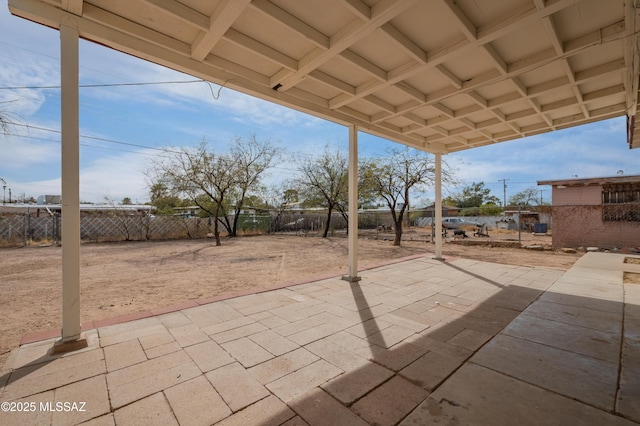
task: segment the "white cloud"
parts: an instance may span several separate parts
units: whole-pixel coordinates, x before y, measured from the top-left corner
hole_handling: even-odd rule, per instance
[[[101,158],[82,168],[80,175],[80,193],[83,200],[94,202],[103,202],[105,197],[117,202],[126,197],[138,202],[142,203],[148,200],[148,191],[144,173],[147,168],[148,158],[143,155],[131,153],[124,154]]]

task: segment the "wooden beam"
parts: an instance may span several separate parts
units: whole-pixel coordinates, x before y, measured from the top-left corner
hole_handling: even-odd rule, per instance
[[[191,48],[191,57],[198,61],[203,61],[239,16],[244,10],[251,0],[222,0],[210,18],[209,29],[199,33]]]
[[[61,0],[61,5],[62,9],[73,14],[78,16],[82,16],[83,10],[83,0]]]

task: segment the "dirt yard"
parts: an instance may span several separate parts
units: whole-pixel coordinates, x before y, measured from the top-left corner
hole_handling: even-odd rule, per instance
[[[347,239],[343,236],[324,239],[311,236],[248,236],[224,241],[222,247],[215,247],[214,241],[206,239],[157,242],[89,243],[82,245],[81,292],[81,316],[83,323],[152,308],[158,308],[190,300],[234,293],[253,288],[266,288],[332,273],[346,273]],[[25,334],[59,328],[61,315],[61,248],[56,246],[33,247],[0,250],[0,367]],[[581,254],[506,248],[492,248],[446,243],[444,251],[445,256],[465,257],[492,262],[568,269]],[[364,267],[393,259],[434,251],[434,246],[417,233],[408,232],[401,247],[392,246],[393,235],[372,233],[362,236],[359,243],[359,266]]]

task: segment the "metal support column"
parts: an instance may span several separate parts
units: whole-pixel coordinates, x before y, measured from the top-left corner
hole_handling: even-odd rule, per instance
[[[442,248],[443,244],[442,231],[442,161],[440,153],[436,153],[435,156],[435,217],[435,260],[444,260],[442,256]]]
[[[348,226],[348,256],[349,260],[348,269],[348,275],[343,277],[344,280],[351,282],[357,282],[362,278],[357,276],[358,234],[358,166],[357,127],[353,125],[349,127],[349,158],[348,181],[348,217],[349,221]]]
[[[66,25],[61,25],[60,29],[61,51],[61,129],[62,148],[61,152],[62,174],[62,281],[63,288],[62,297],[62,343],[77,341],[81,335],[80,312],[80,229],[79,186],[79,34],[77,29]]]

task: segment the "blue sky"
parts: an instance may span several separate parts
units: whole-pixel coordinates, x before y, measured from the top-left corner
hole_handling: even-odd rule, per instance
[[[277,183],[292,176],[295,165],[291,159],[294,153],[314,153],[318,146],[328,145],[347,151],[349,131],[344,127],[224,88],[197,82],[139,86],[80,88],[81,172],[81,200],[102,203],[106,197],[117,202],[126,197],[141,203],[148,200],[147,182],[144,173],[163,147],[196,145],[205,137],[217,150],[225,150],[232,139],[253,134],[260,140],[270,140],[283,148],[285,159],[266,176],[269,183]],[[59,86],[59,32],[10,15],[5,3],[0,9],[0,110],[18,122],[9,136],[0,136],[0,174],[15,197],[60,193],[60,89],[6,89],[13,87]],[[524,189],[536,186],[536,180],[578,177],[612,176],[621,170],[626,174],[640,174],[640,149],[629,151],[625,138],[625,122],[624,117],[448,155],[443,157],[454,168],[462,185],[483,181],[499,199],[503,198],[503,179],[507,179],[507,198]],[[80,46],[80,84],[117,84],[197,80],[192,77],[82,40]],[[384,155],[386,149],[398,145],[360,132],[359,151],[361,156]],[[550,201],[550,187],[538,187],[545,201]],[[459,188],[446,188],[444,195]],[[422,198],[434,198],[428,191]]]

